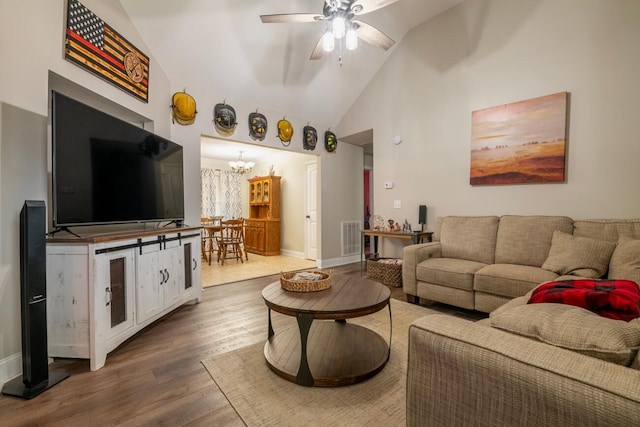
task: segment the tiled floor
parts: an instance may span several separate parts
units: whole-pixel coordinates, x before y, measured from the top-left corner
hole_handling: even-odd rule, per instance
[[[225,261],[224,265],[218,264],[214,258],[209,266],[202,258],[202,283],[204,287],[214,286],[259,277],[275,274],[285,271],[290,271],[317,267],[315,261],[281,255],[275,256],[262,256],[250,253],[248,253],[248,260],[244,260],[244,263],[232,259]]]

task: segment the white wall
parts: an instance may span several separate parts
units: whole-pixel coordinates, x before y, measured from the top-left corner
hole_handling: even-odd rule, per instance
[[[640,217],[640,199],[638,195],[640,147],[637,136],[637,123],[640,110],[640,50],[636,47],[640,36],[640,2],[636,0],[469,0],[412,30],[344,117],[338,128],[339,135],[348,135],[374,128],[374,194],[376,214],[417,224],[418,204],[428,204],[428,228],[432,228],[437,216],[454,214],[540,214],[565,215],[575,218],[613,218]],[[555,93],[562,91],[571,93],[566,183],[493,186],[470,186],[469,181],[471,111]],[[401,245],[385,244],[384,256],[400,256]],[[402,135],[403,142],[399,146],[392,143],[394,135]],[[394,181],[394,189],[384,190],[384,181]],[[402,209],[393,209],[393,200],[401,200]]]

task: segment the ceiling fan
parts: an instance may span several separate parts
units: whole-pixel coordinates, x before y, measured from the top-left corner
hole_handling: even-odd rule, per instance
[[[323,14],[305,13],[273,14],[260,16],[262,23],[305,23],[323,21],[328,22],[330,26],[317,43],[311,54],[310,59],[315,60],[320,59],[325,52],[333,51],[336,39],[340,41],[344,38],[346,48],[351,50],[357,47],[358,39],[377,47],[387,50],[394,45],[395,41],[376,28],[356,18],[394,3],[399,0],[324,0]]]

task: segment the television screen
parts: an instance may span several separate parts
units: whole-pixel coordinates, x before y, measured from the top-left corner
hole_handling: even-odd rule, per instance
[[[53,226],[58,227],[118,223],[164,221],[182,221],[184,217],[183,158],[182,146],[84,104],[54,91],[52,95],[52,156]]]

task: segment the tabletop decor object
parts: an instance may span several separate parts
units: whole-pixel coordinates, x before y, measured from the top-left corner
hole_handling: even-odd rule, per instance
[[[280,280],[282,288],[287,291],[300,292],[314,292],[328,289],[331,285],[331,272],[309,271],[292,271],[290,272],[282,272]]]

